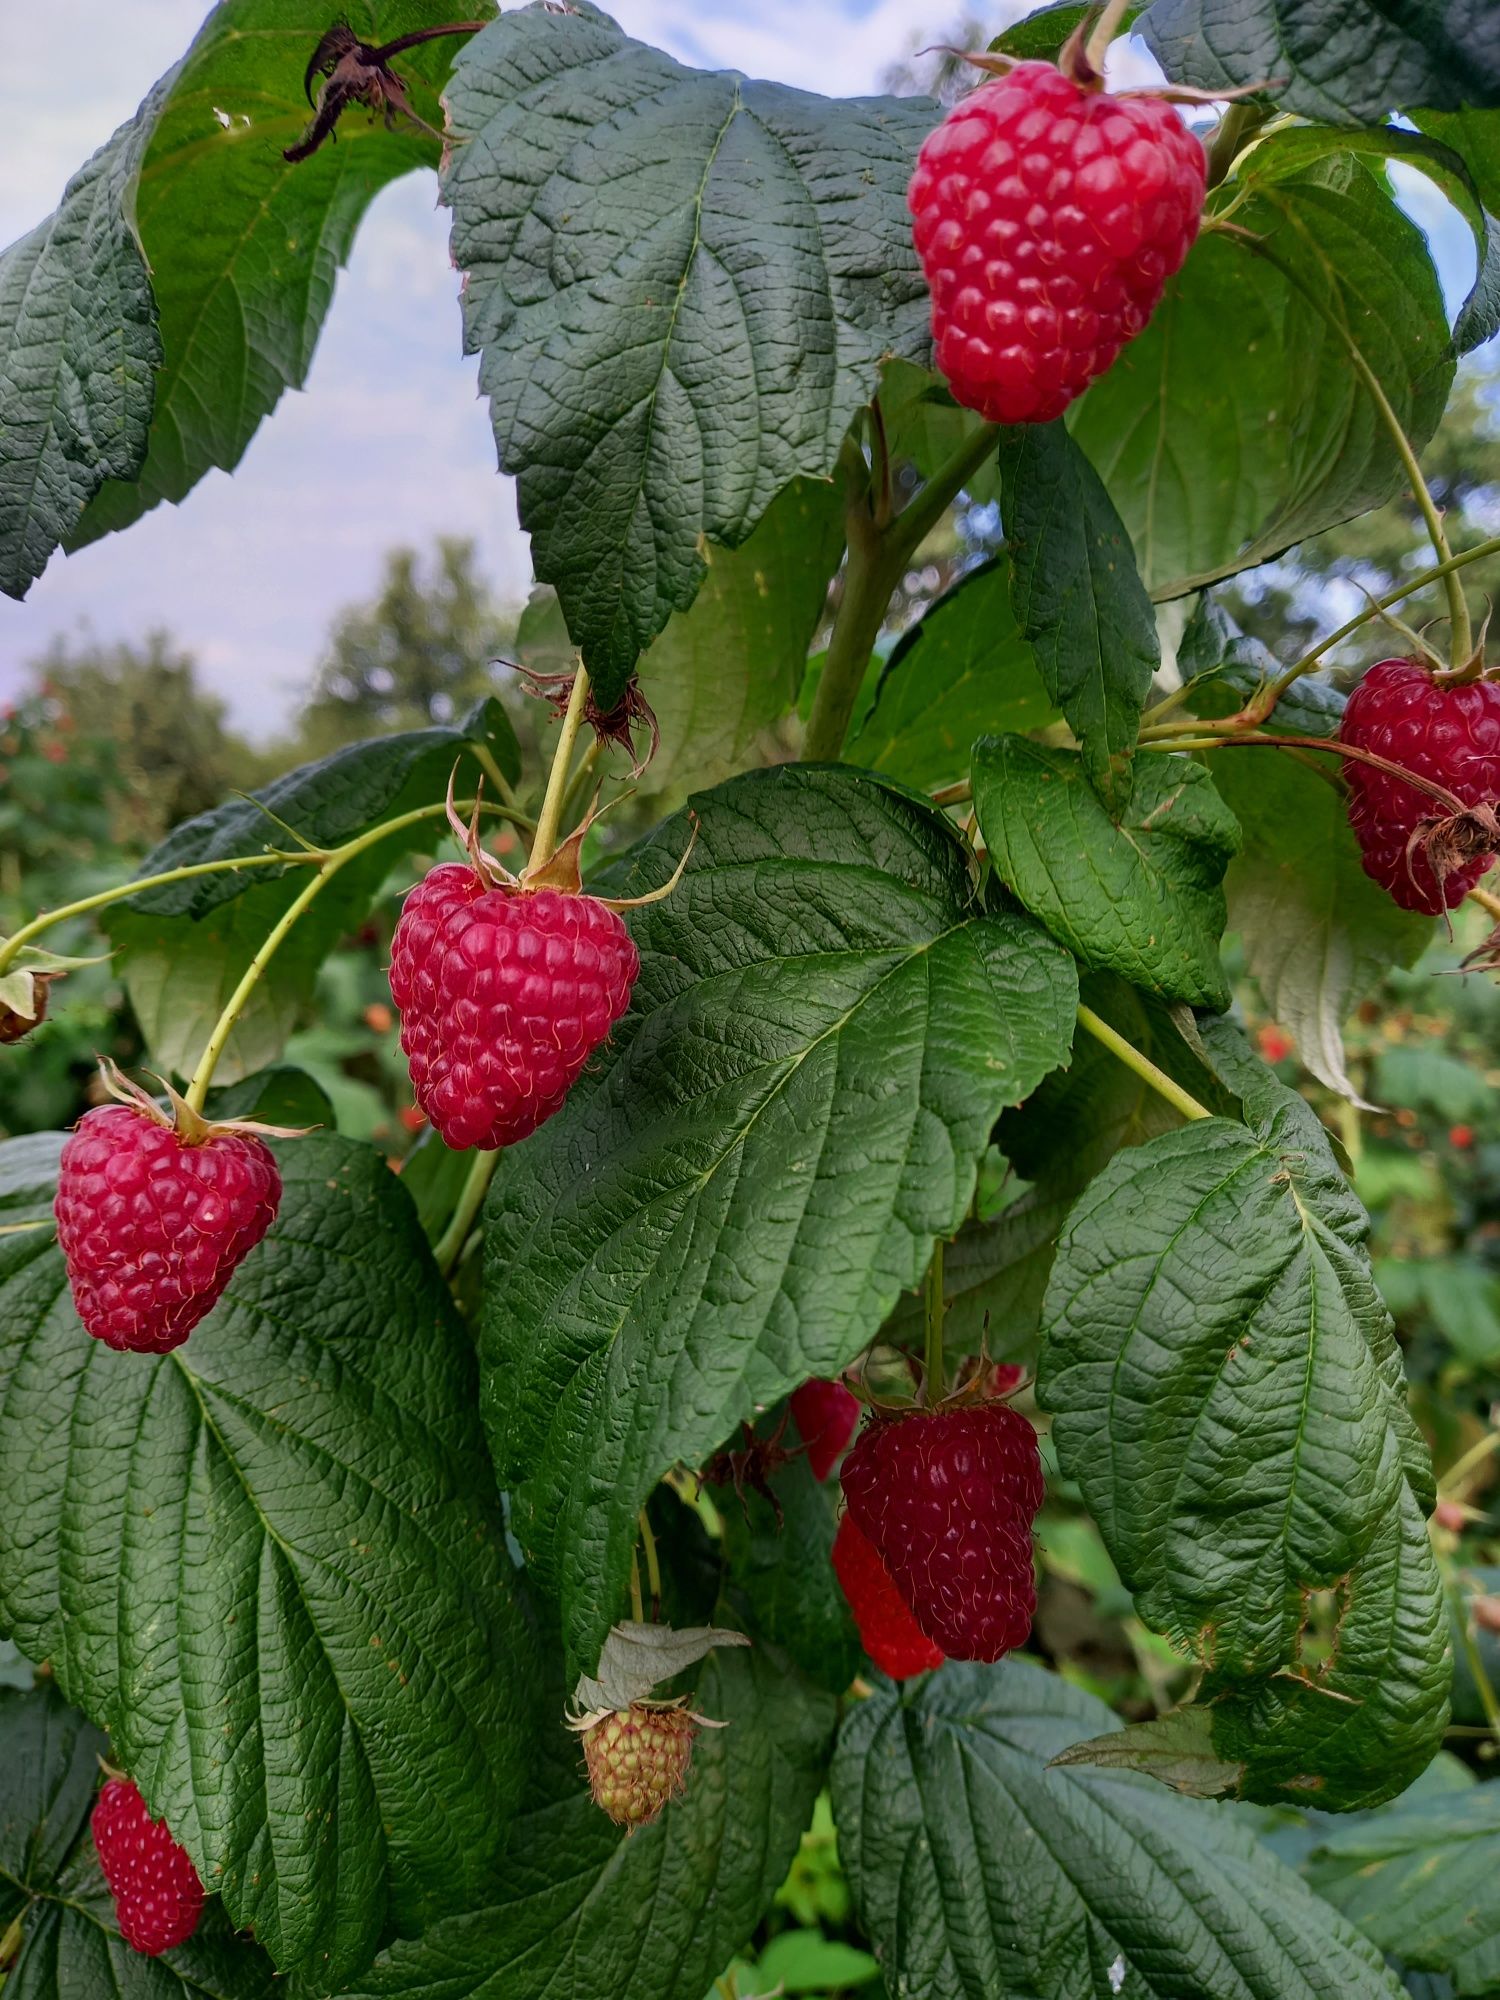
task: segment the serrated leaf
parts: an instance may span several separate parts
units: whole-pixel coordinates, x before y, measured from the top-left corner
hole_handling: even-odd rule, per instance
[[[700,2000],[717,1973],[749,1937],[786,1874],[825,1774],[835,1718],[834,1702],[797,1676],[779,1657],[759,1649],[709,1658],[692,1703],[731,1725],[698,1736],[687,1791],[655,1824],[625,1837],[589,1798],[575,1739],[542,1722],[539,1769],[525,1813],[516,1823],[497,1884],[503,1899],[490,1908],[433,1927],[420,1940],[395,1944],[343,2000],[405,2000],[416,1992],[453,2000],[551,2000],[563,1993],[620,2000]]]
[[[307,1004],[316,970],[341,936],[360,924],[387,873],[405,851],[446,840],[441,808],[449,776],[460,763],[460,782],[472,786],[484,769],[471,753],[482,748],[510,780],[519,776],[519,747],[499,702],[490,698],[457,726],[437,726],[358,742],[283,775],[250,798],[234,798],[178,827],[147,857],[139,872],[143,877],[229,857],[295,849],[292,831],[315,849],[331,849],[424,804],[434,807],[431,818],[394,834],[339,869],[272,958],[230,1035],[218,1074],[227,1083],[274,1064]],[[189,1074],[239,980],[285,910],[307,884],[311,863],[226,870],[145,892],[111,909],[104,921],[122,956],[131,1002],[157,1067]]]
[[[696,799],[700,837],[673,895],[630,919],[643,966],[631,1009],[604,1058],[536,1137],[503,1157],[487,1210],[487,1295],[482,1343],[485,1418],[504,1478],[519,1481],[518,1532],[543,1585],[561,1599],[565,1639],[585,1670],[619,1611],[639,1505],[674,1460],[699,1465],[756,1408],[848,1363],[926,1266],[933,1240],[961,1222],[995,1117],[1066,1057],[1076,1000],[1072,961],[1024,917],[985,915],[975,901],[962,846],[927,804],[846,770],[782,767],[745,776]],[[635,895],[666,882],[688,841],[681,815],[661,827],[610,889]]]
[[[1261,642],[1244,634],[1210,592],[1201,593],[1178,645],[1176,663],[1182,681],[1190,686],[1192,712],[1208,717],[1228,716],[1280,675],[1288,663],[1279,659]],[[1336,737],[1348,696],[1325,679],[1305,674],[1293,683],[1275,704],[1275,727],[1278,732],[1327,737]]]
[[[971,746],[977,736],[993,731],[1029,732],[1059,719],[1038,673],[1030,646],[1022,639],[1011,610],[1009,565],[1004,557],[989,559],[966,574],[900,637],[883,669],[870,706],[845,749],[844,759],[927,789],[955,780],[967,773]]]
[[[951,1663],[904,1694],[886,1684],[848,1712],[834,1758],[833,1786],[842,1860],[894,2000],[991,2000],[1003,1994],[1040,2000],[1391,2000],[1402,1990],[1375,1950],[1218,1806],[1185,1799],[1132,1773],[1049,1765],[1071,1742],[1109,1728],[1116,1719],[1098,1699],[1019,1659],[992,1668]]]
[[[1382,171],[1351,149],[1311,160],[1295,129],[1261,139],[1226,189],[1237,197],[1234,225],[1260,241],[1285,272],[1237,237],[1203,234],[1147,328],[1075,408],[1071,430],[1095,464],[1134,541],[1142,572],[1154,598],[1169,598],[1256,564],[1302,539],[1389,500],[1405,489],[1406,475],[1384,422],[1354,368],[1340,328],[1355,342],[1416,451],[1432,436],[1452,383],[1454,359],[1442,297],[1425,239],[1395,203]]]
[[[82,1332],[50,1232],[0,1237],[0,1389],[8,1414],[0,1442],[0,1621],[110,1735],[116,1754],[240,1925],[250,1925],[278,1963],[337,1980],[370,1961],[384,1923],[421,1923],[480,1893],[519,1789],[529,1658],[477,1422],[468,1344],[403,1193],[377,1154],[319,1135],[279,1147],[285,1194],[276,1224],[185,1347],[164,1358],[115,1355]],[[0,1146],[0,1205],[8,1222],[46,1213],[59,1138]]]
[[[1268,84],[1280,108],[1326,124],[1378,125],[1390,111],[1500,103],[1500,25],[1484,0],[1457,7],[1433,0],[1403,6],[1388,0],[1184,0],[1153,0],[1139,26],[1170,80],[1213,92]]]
[[[1126,807],[1112,815],[1087,779],[1080,755],[1010,735],[980,739],[973,750],[973,797],[984,839],[996,871],[1017,899],[1091,970],[1116,972],[1137,987],[1169,1001],[1222,1009],[1231,995],[1218,951],[1225,920],[1224,872],[1240,843],[1239,827],[1203,767],[1178,756],[1151,756],[1139,762]]]
[[[1129,536],[1094,468],[1061,423],[1019,427],[1003,433],[1000,448],[1004,519],[1011,567],[1011,603],[1020,632],[1032,644],[1037,670],[1050,698],[1061,708],[1081,743],[1085,770],[1100,791],[1112,791],[1114,760],[1128,758],[1135,746],[1141,707],[1160,658],[1154,613],[1138,572]]]
[[[1230,929],[1240,934],[1248,969],[1259,985],[1267,1010],[1294,1040],[1301,1061],[1320,1080],[1358,1103],[1363,1101],[1348,1075],[1343,1044],[1343,1025],[1358,1003],[1394,965],[1413,965],[1432,938],[1432,920],[1402,909],[1365,874],[1332,757],[1316,759],[1317,769],[1277,751],[1215,753],[1212,768],[1220,793],[1240,823],[1244,842],[1226,877]]]
[[[192,1941],[159,1959],[147,1959],[124,1945],[86,1823],[100,1782],[99,1759],[106,1741],[49,1681],[25,1692],[0,1689],[0,1928],[19,1920],[19,1951],[3,1985],[8,2000],[269,2000],[276,1989],[270,1960],[248,1940],[234,1940],[217,1904],[211,1901]]]
[[[1101,1769],[1128,1770],[1146,1775],[1189,1797],[1212,1798],[1239,1791],[1244,1767],[1224,1761],[1212,1748],[1212,1709],[1193,1703],[1171,1713],[1123,1727],[1113,1726],[1104,1734],[1075,1743],[1050,1760],[1057,1767],[1086,1765]]]
[[[453,260],[465,273],[465,339],[480,361],[503,470],[514,474],[537,577],[557,587],[570,630],[605,702],[620,695],[637,658],[675,612],[691,604],[705,575],[702,540],[740,546],[779,492],[799,475],[828,476],[855,411],[873,395],[884,355],[926,359],[928,301],[911,245],[904,195],[913,156],[936,111],[921,99],[828,100],[735,75],[693,71],[625,36],[609,18],[581,0],[563,15],[535,6],[502,15],[460,58],[447,99],[454,144],[443,192],[454,215]]]
[[[1039,1398],[1056,1414],[1053,1434],[1064,1473],[1076,1478],[1143,1619],[1225,1676],[1270,1672],[1288,1660],[1303,1617],[1303,1593],[1335,1586],[1371,1547],[1402,1485],[1408,1426],[1398,1415],[1400,1358],[1362,1246],[1369,1221],[1304,1117],[1285,1104],[1251,1130],[1209,1118],[1119,1155],[1082,1196],[1061,1239],[1046,1302]]]
[[[1075,0],[1057,0],[1057,4],[1040,6],[996,37],[990,45],[991,49],[1024,60],[1054,60],[1072,33],[1089,17],[1090,7]],[[1143,10],[1143,5],[1130,5],[1125,9],[1117,31],[1122,33],[1131,28]]]
[[[1397,1805],[1325,1839],[1312,1855],[1307,1871],[1312,1887],[1383,1949],[1415,1969],[1451,1973],[1460,1996],[1490,1994],[1500,1980],[1500,1788],[1483,1783],[1426,1803]]]

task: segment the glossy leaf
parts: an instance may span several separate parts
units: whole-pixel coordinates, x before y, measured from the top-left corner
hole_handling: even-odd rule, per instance
[[[891,1993],[923,2000],[989,2000],[1001,1994],[1056,2000],[1397,2000],[1401,1988],[1374,1948],[1324,1905],[1235,1818],[1136,1775],[1050,1763],[1072,1743],[1116,1723],[1103,1702],[1026,1662],[1014,1658],[995,1667],[951,1663],[903,1693],[887,1684],[849,1710],[841,1732],[832,1775],[841,1857]]]
[[[833,1699],[809,1686],[780,1657],[759,1647],[743,1653],[715,1654],[705,1664],[692,1704],[730,1727],[699,1733],[686,1793],[651,1827],[625,1836],[592,1804],[583,1775],[581,1754],[558,1716],[543,1718],[531,1794],[496,1879],[500,1901],[390,1948],[367,1977],[351,1984],[342,2000],[406,2000],[417,1993],[447,2000],[550,2000],[562,1993],[630,2000],[700,2000],[731,1955],[747,1940],[786,1874],[824,1778],[835,1719]]]
[[[32,1657],[49,1660],[62,1690],[110,1732],[115,1753],[241,1925],[251,1925],[278,1964],[336,1979],[369,1962],[385,1922],[418,1923],[474,1897],[493,1866],[520,1783],[529,1665],[495,1493],[477,1429],[469,1347],[404,1194],[376,1154],[321,1135],[281,1145],[285,1195],[276,1224],[186,1346],[163,1358],[114,1354],[82,1332],[49,1230],[0,1237],[0,1389],[8,1414],[0,1445],[0,1620]],[[0,1147],[0,1205],[8,1222],[48,1213],[57,1138]]]
[[[1125,808],[1115,817],[1087,781],[1081,756],[1009,735],[982,739],[973,749],[973,794],[980,825],[995,870],[1022,905],[1090,969],[1118,973],[1140,989],[1192,1006],[1228,1007],[1230,994],[1218,951],[1225,920],[1224,871],[1240,843],[1239,829],[1205,769],[1180,756],[1142,758]]]
[[[486,1420],[503,1478],[518,1483],[517,1531],[540,1580],[562,1600],[564,1634],[584,1671],[620,1609],[639,1504],[674,1461],[698,1465],[759,1405],[847,1364],[925,1267],[934,1237],[959,1226],[996,1116],[1066,1057],[1076,1003],[1072,961],[1023,917],[985,915],[976,903],[963,852],[944,821],[922,802],[845,771],[787,766],[741,778],[696,799],[700,835],[679,888],[630,919],[643,964],[632,1007],[606,1056],[536,1137],[503,1157],[487,1210],[487,1292],[482,1347]],[[609,886],[634,895],[666,881],[689,838],[681,815],[661,828]]]
[[[503,469],[515,475],[537,576],[557,588],[571,632],[604,700],[613,700],[668,616],[691,605],[707,570],[700,543],[743,544],[778,493],[799,475],[831,475],[842,439],[888,354],[926,358],[928,304],[910,241],[904,194],[915,150],[935,116],[924,100],[829,100],[734,75],[694,71],[627,37],[586,0],[561,15],[536,6],[506,14],[464,51],[446,101],[456,139],[443,193],[454,214],[453,258],[465,272],[465,340],[480,362]]]

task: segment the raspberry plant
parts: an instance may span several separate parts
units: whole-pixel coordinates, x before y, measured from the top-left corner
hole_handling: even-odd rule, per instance
[[[504,708],[355,745],[177,827],[136,876],[0,940],[0,1037],[13,1064],[68,1000],[55,923],[94,919],[122,969],[162,1095],[0,1146],[0,1627],[46,1675],[0,1700],[0,1970],[7,2000],[163,1995],[699,2000],[760,1923],[827,1789],[861,1925],[892,1996],[1379,1996],[1402,1990],[1382,1951],[1484,1992],[1473,1936],[1500,1933],[1491,1866],[1461,1930],[1365,1891],[1364,1857],[1439,1858],[1483,1816],[1395,1801],[1443,1743],[1451,1664],[1432,1471],[1338,1141],[1236,1026],[1225,931],[1328,1104],[1349,1095],[1340,1028],[1380,970],[1413,963],[1457,892],[1500,917],[1480,878],[1500,844],[1500,747],[1465,575],[1500,539],[1452,551],[1420,466],[1462,353],[1499,328],[1500,71],[1491,30],[1330,0],[1177,0],[1043,8],[978,57],[972,100],[830,99],[679,65],[580,0],[455,23],[435,1],[220,0],[187,54],[0,264],[0,582],[7,591],[237,459],[308,361],[364,209],[397,174],[437,171],[479,374],[541,584],[526,627],[573,660],[550,768],[525,769]],[[281,1057],[320,962],[395,881],[410,889],[391,970],[416,1092],[438,1129],[396,1174]],[[1399,592],[1290,661],[1239,635],[1212,586],[1409,489],[1432,539]],[[1041,1455],[1041,1547],[1084,1507],[1138,1619],[1179,1667],[1170,1711],[1126,1721],[1064,1675],[1030,1619]],[[109,1810],[89,1832],[105,1752],[209,1899],[191,1935],[148,1962],[111,1912]],[[893,597],[954,508],[997,505],[1005,540],[876,653]],[[1391,163],[1427,174],[1471,224],[1480,276],[1450,328],[1428,246],[1392,194]],[[1311,1890],[1234,1804],[1378,1815],[1330,1836]],[[1395,625],[1406,664],[1345,707],[1325,656],[1377,616]],[[636,779],[657,823],[635,843],[584,838],[655,720],[661,753]],[[1129,16],[1166,78],[1154,92],[1111,94],[1104,53]],[[91,1317],[106,1285],[132,1292],[157,1333],[117,1343]],[[1399,599],[1441,577],[1450,615],[1440,633],[1405,631]],[[216,1190],[230,1151],[256,1188]]]

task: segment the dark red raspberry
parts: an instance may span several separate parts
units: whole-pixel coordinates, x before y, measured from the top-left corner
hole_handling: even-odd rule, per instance
[[[137,1953],[155,1957],[192,1937],[204,1907],[205,1893],[192,1861],[162,1821],[153,1821],[135,1783],[113,1778],[104,1787],[92,1813],[91,1828],[101,1867],[115,1904],[121,1935]]]
[[[108,1104],[87,1112],[62,1149],[55,1206],[58,1231],[77,1310],[89,1334],[118,1350],[161,1353],[177,1348],[218,1301],[236,1267],[265,1234],[276,1214],[283,1188],[276,1163],[265,1143],[252,1133],[210,1127],[202,1140],[191,1144],[169,1124],[125,1104]]]
[[[833,1566],[857,1624],[864,1649],[875,1665],[894,1680],[903,1680],[943,1664],[944,1652],[922,1633],[875,1548],[857,1526],[851,1514],[845,1513],[839,1523],[832,1549]]]
[[[1026,1641],[1036,1606],[1031,1525],[1045,1495],[1036,1435],[1026,1418],[1001,1401],[936,1410],[878,1414],[865,1427],[844,1461],[840,1478],[850,1514],[880,1556],[921,1630],[951,1658],[993,1661]]]
[[[1500,684],[1484,681],[1443,685],[1418,661],[1394,658],[1372,665],[1350,697],[1340,727],[1340,741],[1391,761],[1450,791],[1468,807],[1500,800]],[[1343,766],[1350,793],[1349,816],[1361,849],[1364,868],[1403,908],[1434,915],[1456,905],[1490,868],[1493,856],[1485,854],[1443,870],[1441,883],[1425,850],[1409,845],[1421,822],[1445,816],[1443,802],[1368,765],[1349,760]]]
[[[958,401],[996,423],[1046,422],[1058,416],[1146,325],[1169,278],[1180,268],[1198,231],[1207,171],[1203,147],[1168,103],[1146,97],[1122,98],[1083,89],[1048,63],[1027,61],[967,95],[923,143],[908,192],[916,247],[930,287],[937,362]]]
[[[816,1480],[824,1481],[852,1438],[859,1419],[859,1402],[842,1383],[821,1378],[813,1378],[799,1387],[791,1396],[791,1409],[807,1452],[807,1459]]]
[[[461,863],[436,866],[408,897],[393,940],[390,984],[402,1018],[401,1039],[418,1103],[449,1148],[497,1148],[522,1140],[556,1112],[592,1054],[626,1010],[640,962],[621,917],[595,898],[545,888],[530,892],[487,886],[474,869]]]

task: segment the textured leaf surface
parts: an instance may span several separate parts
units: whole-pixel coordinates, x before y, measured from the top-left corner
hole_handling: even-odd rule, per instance
[[[582,0],[565,15],[534,6],[503,15],[463,53],[447,101],[457,145],[443,187],[454,216],[453,259],[465,272],[465,339],[481,362],[502,468],[518,476],[521,522],[532,533],[535,574],[557,587],[570,630],[605,700],[619,695],[638,655],[697,591],[706,571],[700,541],[742,544],[778,493],[800,474],[830,475],[848,423],[873,393],[882,356],[926,357],[928,304],[911,245],[904,195],[916,148],[936,117],[928,100],[825,100],[777,85],[688,69],[627,36]]]
[[[1383,1949],[1419,1970],[1452,1973],[1459,1995],[1488,1995],[1500,1981],[1500,1788],[1483,1783],[1422,1804],[1400,1805],[1333,1834],[1314,1853],[1308,1871],[1313,1887]]]
[[[1225,1674],[1254,1675],[1281,1665],[1301,1624],[1303,1591],[1334,1586],[1369,1549],[1403,1484],[1400,1359],[1362,1247],[1368,1219],[1337,1170],[1312,1115],[1290,1092],[1258,1133],[1210,1118],[1118,1156],[1081,1197],[1060,1243],[1046,1305],[1040,1396],[1055,1413],[1054,1437],[1063,1471],[1078,1479],[1110,1551],[1145,1620]]]
[[[1275,0],[1153,0],[1140,25],[1154,54],[1171,80],[1212,91],[1275,81],[1274,97],[1281,108],[1325,124],[1378,124],[1392,110],[1500,104],[1500,20],[1484,0]]]
[[[1412,965],[1432,938],[1432,920],[1400,909],[1364,872],[1342,793],[1333,782],[1337,760],[1318,757],[1319,770],[1277,752],[1235,752],[1213,758],[1214,780],[1243,830],[1243,845],[1226,878],[1230,927],[1240,935],[1248,968],[1258,982],[1268,1011],[1295,1041],[1300,1059],[1318,1079],[1358,1101],[1344,1061],[1343,1026],[1353,1009],[1393,965]]]
[[[460,725],[435,727],[362,741],[285,774],[250,799],[233,799],[177,827],[142,863],[141,875],[295,846],[287,828],[315,848],[330,849],[422,804],[434,805],[432,819],[394,835],[340,869],[275,954],[236,1024],[218,1073],[227,1082],[275,1062],[307,1002],[316,970],[341,936],[360,925],[382,880],[404,851],[447,840],[440,809],[450,774],[459,763],[459,786],[472,786],[483,768],[464,751],[481,747],[510,780],[519,775],[519,748],[499,703],[490,698]],[[157,1066],[189,1074],[225,1004],[267,935],[308,880],[308,864],[218,872],[144,893],[111,909],[106,920],[112,940],[123,952],[132,1004]]]
[[[975,904],[963,853],[944,822],[924,804],[849,772],[787,766],[736,780],[696,800],[701,832],[684,880],[667,900],[631,916],[643,966],[632,1006],[605,1059],[534,1139],[503,1157],[488,1207],[484,1414],[504,1477],[521,1481],[518,1531],[544,1584],[562,1599],[565,1635],[585,1671],[619,1610],[639,1504],[676,1459],[696,1466],[754,1409],[849,1361],[924,1269],[934,1237],[959,1226],[994,1119],[1066,1057],[1076,1000],[1072,960],[1023,917],[983,915]],[[682,816],[668,822],[610,885],[632,895],[666,880],[689,837]]]
[[[1036,730],[1056,720],[1058,713],[1038,674],[1030,646],[1022,639],[1011,609],[1009,564],[995,557],[968,573],[898,640],[882,672],[871,707],[844,750],[844,759],[927,789],[955,780],[967,773],[972,742],[987,732]]]
[[[5,1980],[6,2000],[270,2000],[276,1986],[270,1960],[248,1940],[234,1939],[218,1904],[211,1901],[194,1939],[160,1959],[143,1958],[122,1941],[86,1824],[99,1786],[104,1737],[47,1682],[30,1691],[0,1690],[0,1927],[20,1918],[19,1954]]]
[[[1107,791],[1113,761],[1134,749],[1142,703],[1159,661],[1155,619],[1136,565],[1130,538],[1092,465],[1059,424],[1020,427],[1003,435],[1000,452],[1004,514],[1011,564],[1013,609],[1020,631],[1032,644],[1040,679],[1079,737],[1086,770],[1094,783]]]
[[[337,1978],[368,1963],[387,1918],[404,1926],[451,1909],[489,1876],[518,1790],[528,1665],[494,1491],[478,1433],[468,1346],[404,1193],[373,1152],[316,1136],[280,1148],[285,1193],[278,1221],[187,1346],[162,1359],[116,1355],[82,1333],[49,1232],[0,1237],[0,1402],[0,1620],[32,1658],[50,1660],[61,1688],[110,1733],[116,1754],[241,1925],[251,1925],[277,1962]],[[47,1212],[57,1138],[0,1147],[0,1205],[8,1222]]]
[[[1190,706],[1194,714],[1212,718],[1230,715],[1282,673],[1287,664],[1261,642],[1242,633],[1211,592],[1203,592],[1178,644],[1176,663],[1179,675],[1192,689]],[[1295,680],[1278,700],[1274,711],[1276,729],[1284,733],[1336,737],[1348,698],[1342,690],[1312,673]]]
[[[1221,1009],[1231,996],[1218,951],[1225,920],[1224,871],[1239,844],[1239,828],[1204,769],[1179,756],[1143,758],[1122,814],[1115,818],[1089,783],[1080,756],[1010,735],[984,739],[974,746],[974,804],[995,870],[1024,907],[1091,969],[1117,972],[1136,986],[1168,1000]]]
[[[22,597],[106,477],[133,477],[144,455],[152,400],[152,375],[162,356],[151,285],[131,213],[131,190],[155,112],[170,76],[69,183],[56,213],[0,255],[0,591]]]
[[[705,1665],[692,1705],[731,1726],[699,1734],[686,1794],[654,1826],[624,1837],[590,1799],[576,1742],[551,1715],[541,1721],[538,1767],[526,1813],[516,1823],[500,1876],[505,1899],[478,1913],[436,1926],[416,1943],[397,1944],[345,1998],[356,2000],[555,2000],[561,1994],[612,2000],[700,2000],[733,1953],[747,1940],[785,1876],[825,1775],[835,1719],[834,1703],[795,1674],[780,1656],[759,1647],[744,1653],[714,1655]]]
[[[1014,1658],[994,1668],[951,1663],[904,1695],[886,1684],[850,1710],[841,1731],[832,1778],[841,1852],[863,1923],[875,1943],[893,2000],[991,2000],[1000,1995],[1056,2000],[1390,2000],[1402,1990],[1376,1950],[1323,1904],[1240,1823],[1216,1806],[1183,1799],[1145,1778],[1083,1767],[1049,1768],[1049,1761],[1077,1739],[1109,1729],[1116,1720],[1102,1701]]]
[[[1264,560],[1306,536],[1362,512],[1404,491],[1405,475],[1369,393],[1352,366],[1341,328],[1358,347],[1418,451],[1433,432],[1452,382],[1453,354],[1442,298],[1424,237],[1395,204],[1376,163],[1351,150],[1311,158],[1301,133],[1291,131],[1262,140],[1228,188],[1245,196],[1234,217],[1284,269],[1224,234],[1203,235],[1144,333],[1078,405],[1072,432],[1093,460],[1133,539],[1143,574],[1155,598],[1167,598]]]

